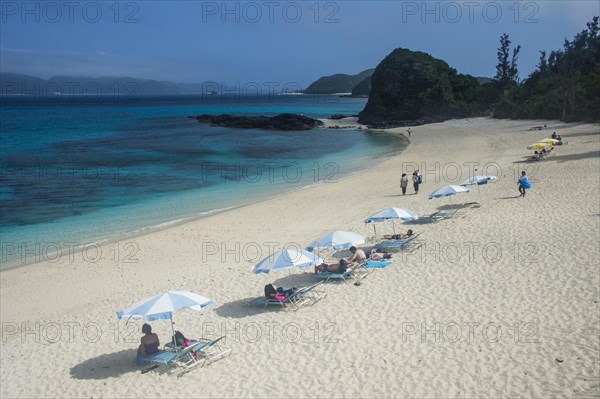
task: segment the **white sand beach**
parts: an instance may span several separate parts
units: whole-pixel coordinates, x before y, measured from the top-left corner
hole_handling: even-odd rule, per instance
[[[558,121],[516,121],[475,118],[414,127],[407,150],[361,173],[144,236],[0,273],[2,336],[0,394],[2,398],[63,397],[442,397],[598,397],[600,393],[600,126],[595,124],[568,124]],[[428,200],[426,196],[438,187],[469,178],[476,167],[479,174],[497,175],[497,181],[451,199],[462,208],[453,219],[413,226],[396,223],[397,230],[414,229],[426,243],[413,252],[396,255],[394,265],[375,271],[359,285],[328,283],[322,286],[328,297],[296,312],[268,311],[247,304],[263,292],[264,284],[299,287],[314,282],[313,270],[254,275],[250,268],[271,249],[295,242],[302,246],[328,230],[346,230],[373,236],[373,228],[362,221],[372,213],[389,206],[407,208],[421,215],[449,207],[449,198]],[[141,322],[119,322],[114,312],[159,292],[176,289],[197,292],[215,302],[200,312],[184,310],[175,314],[175,327],[190,337],[227,335],[225,345],[233,350],[231,356],[181,376],[152,372],[142,375],[133,360],[141,334]],[[525,148],[555,131],[567,142],[555,148],[555,155],[541,162],[522,163],[532,152]],[[416,165],[425,178],[418,194],[401,195],[399,182],[402,171],[412,172]],[[523,169],[533,183],[525,198],[519,198],[516,180]],[[172,332],[168,321],[151,322],[164,344]],[[380,223],[377,232],[391,233],[391,223]],[[355,119],[331,122],[335,125],[356,124]],[[548,125],[543,131],[528,131],[537,125]]]

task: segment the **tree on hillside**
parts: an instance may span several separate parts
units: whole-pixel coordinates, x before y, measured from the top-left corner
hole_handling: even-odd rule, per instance
[[[518,71],[517,64],[518,56],[521,46],[519,45],[513,49],[512,57],[509,62],[511,40],[510,40],[508,34],[504,33],[500,39],[500,46],[497,53],[498,59],[498,63],[496,67],[496,72],[495,79],[499,82],[499,86],[502,92],[518,83]]]
[[[546,72],[546,71],[548,67],[548,63],[546,59],[547,54],[546,51],[543,50],[539,52],[540,54],[540,58],[539,62],[537,66],[538,70],[543,73]]]
[[[588,29],[578,33],[572,41],[565,40],[563,49],[550,52],[549,65],[554,75],[559,90],[558,97],[561,102],[561,120],[572,119],[577,114],[590,116],[589,109],[590,105],[598,106],[598,95],[600,75],[600,38],[598,34],[598,17],[594,17],[592,21],[587,24]],[[596,115],[599,113],[596,107]]]
[[[581,120],[596,121],[600,120],[600,67],[600,52],[599,17],[594,17],[592,21],[587,24],[587,28],[576,35],[572,41],[565,40],[562,48],[549,53],[548,58],[545,51],[540,51],[540,59],[537,67],[523,83],[519,85],[520,95],[517,103],[503,109],[502,117],[525,118],[538,118],[561,119],[567,121]]]

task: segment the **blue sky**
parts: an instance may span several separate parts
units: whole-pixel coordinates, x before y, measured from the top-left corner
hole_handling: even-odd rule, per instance
[[[0,70],[49,78],[56,75],[123,76],[192,83],[212,80],[229,83],[274,82],[283,84],[295,82],[304,87],[320,76],[338,73],[356,73],[375,66],[395,48],[402,47],[427,52],[446,61],[460,72],[480,76],[494,76],[500,34],[507,32],[512,42],[522,46],[518,65],[523,79],[534,69],[540,50],[560,49],[565,38],[572,39],[600,10],[600,1],[332,1],[116,1],[0,1]]]

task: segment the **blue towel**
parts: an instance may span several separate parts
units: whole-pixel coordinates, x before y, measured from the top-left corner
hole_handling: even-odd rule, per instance
[[[383,268],[392,264],[394,262],[387,260],[368,260],[365,266],[363,267],[370,268]]]

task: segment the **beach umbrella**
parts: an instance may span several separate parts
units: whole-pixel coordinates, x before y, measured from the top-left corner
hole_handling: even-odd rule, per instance
[[[256,274],[263,273],[267,273],[274,271],[293,268],[294,267],[308,267],[324,261],[314,253],[303,250],[299,250],[294,248],[290,248],[271,254],[263,259],[253,267],[252,271]]]
[[[307,245],[306,250],[312,252],[316,248],[327,248],[331,247],[335,250],[345,249],[353,246],[362,244],[366,242],[366,238],[359,234],[353,232],[341,231],[331,231],[319,237]]]
[[[553,146],[558,144],[559,142],[559,140],[550,138],[546,138],[537,142],[545,145],[546,146]]]
[[[184,308],[188,308],[198,311],[212,303],[212,301],[200,295],[191,292],[183,291],[168,291],[151,297],[141,301],[121,311],[116,312],[119,319],[145,319],[149,321],[164,319],[170,319],[172,329],[174,335],[174,330],[172,320],[174,312]]]
[[[460,184],[461,186],[476,185],[474,184],[481,185],[486,184],[493,181],[497,179],[497,177],[495,176],[489,176],[475,175],[477,176],[473,176],[470,178],[465,180],[461,183]]]
[[[495,176],[489,176],[475,175],[470,178],[463,181],[460,185],[462,186],[473,185],[477,185],[477,189],[480,200],[480,204],[482,202],[481,197],[479,186],[493,181],[497,179],[497,177]]]
[[[535,143],[527,147],[528,150],[542,150],[548,148],[552,146],[552,144],[548,143],[543,143],[537,142],[539,143]]]
[[[431,194],[427,197],[430,199],[443,197],[456,195],[458,193],[465,193],[470,192],[469,188],[463,186],[451,185],[447,185],[436,190]],[[452,205],[452,201],[450,197],[450,201]]]
[[[414,220],[418,219],[417,214],[411,211],[402,208],[398,208],[390,207],[391,208],[386,208],[368,217],[365,221],[366,225],[368,223],[375,222],[373,223],[380,222],[386,220],[392,220],[394,235],[396,234],[395,228],[394,219],[409,220]],[[373,226],[375,234],[376,235],[375,223]]]

